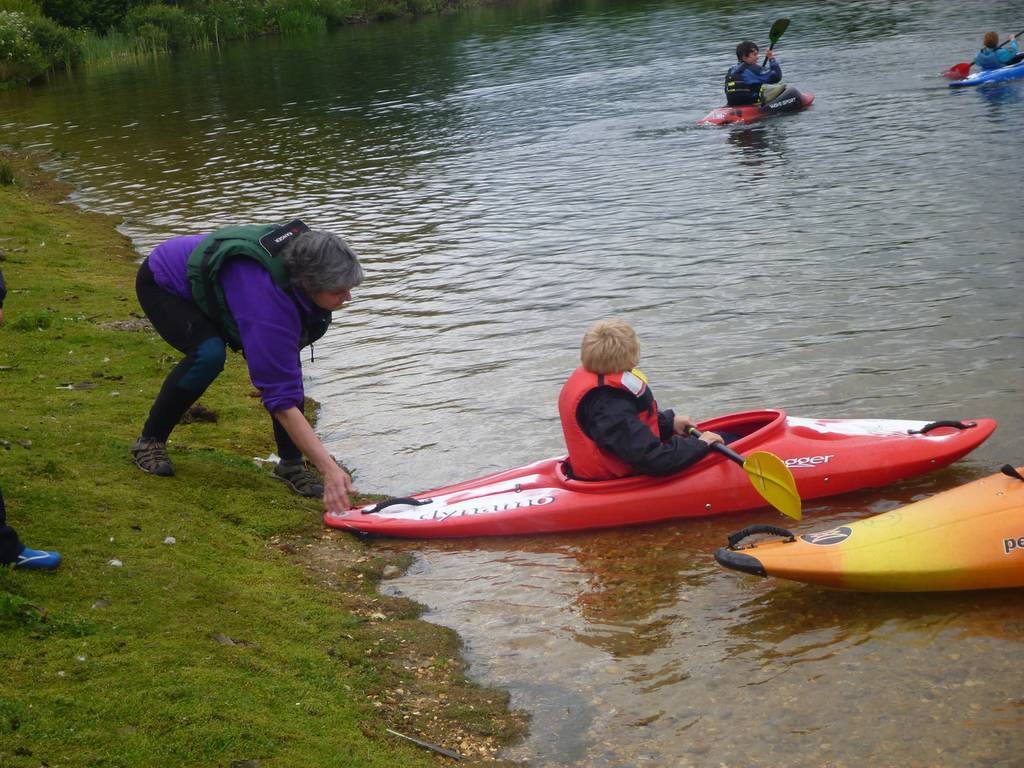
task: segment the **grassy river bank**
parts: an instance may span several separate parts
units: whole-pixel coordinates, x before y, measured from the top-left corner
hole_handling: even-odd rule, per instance
[[[179,426],[170,443],[179,476],[165,479],[144,475],[133,466],[127,453],[162,378],[178,357],[140,318],[133,287],[136,255],[111,219],[64,204],[68,189],[39,170],[34,159],[0,153],[7,183],[0,184],[0,255],[9,290],[0,340],[0,483],[7,500],[9,520],[29,547],[58,549],[66,560],[55,574],[0,570],[0,766],[233,766],[423,766],[450,762],[387,734],[386,727],[489,761],[501,744],[521,734],[525,721],[507,710],[507,695],[466,683],[455,635],[417,619],[417,605],[377,594],[376,581],[402,564],[382,548],[321,527],[319,504],[292,495],[251,459],[273,450],[267,415],[250,390],[242,357],[231,355],[225,372],[202,401],[218,419]]]

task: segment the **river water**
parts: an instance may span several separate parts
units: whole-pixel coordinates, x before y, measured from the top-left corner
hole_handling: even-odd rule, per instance
[[[1007,34],[1020,26],[1020,2],[791,3],[593,2],[509,6],[345,30],[309,40],[263,40],[126,67],[96,69],[28,91],[0,95],[0,143],[49,151],[80,205],[121,215],[141,254],[168,236],[244,221],[302,219],[345,235],[363,258],[368,278],[306,367],[311,395],[324,403],[319,430],[363,490],[398,494],[432,487],[562,452],[555,402],[561,381],[575,365],[581,332],[597,317],[624,316],[640,331],[644,367],[662,404],[699,418],[746,408],[775,407],[810,417],[998,418],[1001,427],[989,442],[955,467],[893,488],[814,504],[797,530],[810,530],[876,513],[989,473],[1005,462],[1022,463],[1022,223],[1018,181],[1024,141],[1024,81],[990,89],[951,91],[937,73],[973,54],[988,27]],[[539,766],[860,766],[1012,766],[1024,761],[1023,607],[1020,591],[907,597],[840,594],[722,573],[709,556],[733,530],[774,517],[761,513],[567,537],[406,544],[418,554],[412,571],[386,586],[428,605],[428,618],[459,630],[474,678],[512,690],[514,704],[534,715],[531,735],[506,754]],[[748,128],[700,128],[694,123],[721,101],[721,80],[737,41],[751,36],[763,46],[773,19],[793,19],[777,50],[787,82],[818,95],[813,109]]]

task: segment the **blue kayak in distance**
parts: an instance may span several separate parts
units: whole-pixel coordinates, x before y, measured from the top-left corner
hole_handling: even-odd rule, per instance
[[[994,69],[978,71],[961,80],[950,82],[949,87],[954,88],[974,86],[1005,81],[1024,77],[1024,61],[1014,65]]]

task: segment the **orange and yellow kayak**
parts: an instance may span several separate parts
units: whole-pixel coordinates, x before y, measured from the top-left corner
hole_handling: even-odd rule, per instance
[[[967,590],[1024,586],[1024,470],[1007,465],[1001,472],[880,515],[822,531],[798,535],[773,526],[753,526],[730,536],[730,546],[716,551],[715,558],[722,566],[747,573],[781,578],[847,590],[897,592]],[[773,540],[742,544],[743,539],[762,532],[785,537],[783,541]]]

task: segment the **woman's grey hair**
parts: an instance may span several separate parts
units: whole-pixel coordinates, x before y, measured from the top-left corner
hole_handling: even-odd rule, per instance
[[[342,238],[331,233],[319,231],[308,231],[299,235],[282,249],[281,257],[293,283],[301,287],[308,293],[315,293],[353,288],[362,282],[363,272],[357,256]]]

